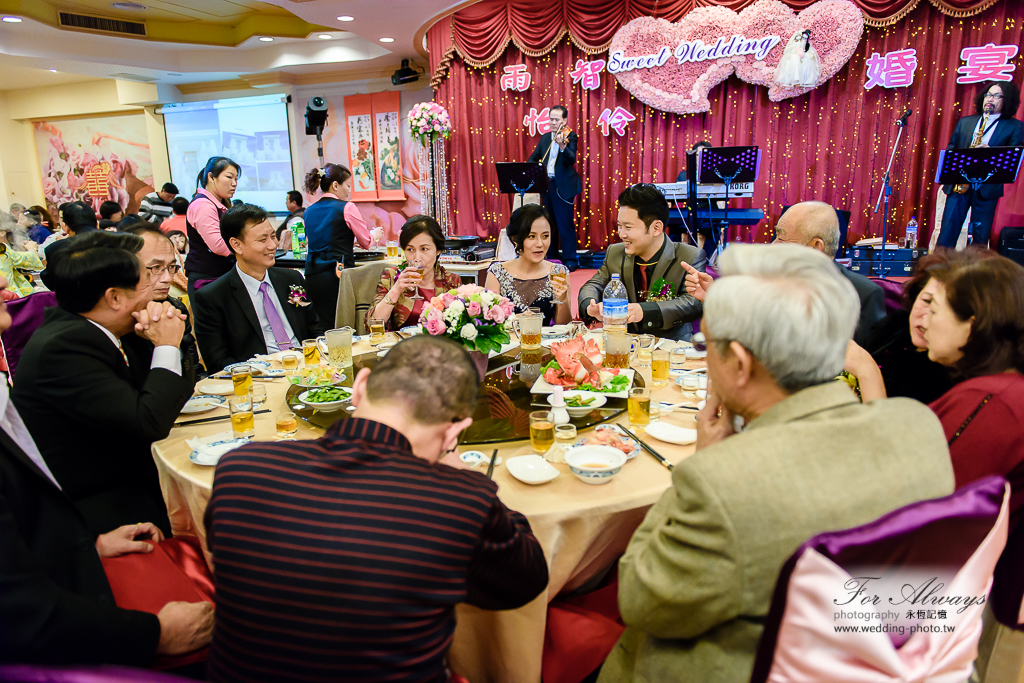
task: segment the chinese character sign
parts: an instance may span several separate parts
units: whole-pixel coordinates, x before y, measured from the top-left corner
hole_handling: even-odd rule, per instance
[[[603,135],[607,137],[612,129],[620,136],[624,136],[629,122],[637,118],[628,111],[620,106],[617,106],[614,111],[608,108],[604,109],[598,121],[598,125],[601,127]]]
[[[977,83],[990,80],[997,81],[1011,81],[1015,66],[1009,61],[1018,54],[1019,49],[1017,45],[995,45],[990,43],[982,47],[970,47],[961,49],[961,58],[966,64],[956,69],[960,75],[957,79],[957,84],[964,84]]]
[[[85,173],[84,184],[89,194],[93,199],[109,199],[109,177],[111,170],[111,165],[105,161],[93,166]]]
[[[584,62],[582,59],[576,60],[575,69],[569,73],[573,80],[573,84],[582,84],[583,89],[592,90],[597,90],[600,86],[600,74],[604,69],[606,64],[605,60],[599,60]]]
[[[516,64],[504,67],[504,73],[500,78],[500,86],[503,92],[510,89],[520,92],[523,92],[529,89],[532,81],[532,75],[526,71],[526,64]]]
[[[883,58],[876,52],[871,55],[866,62],[867,70],[867,81],[864,88],[869,90],[878,85],[888,88],[908,87],[913,84],[918,63],[916,55],[916,49],[910,48],[886,53]]]
[[[549,108],[546,107],[538,112],[535,108],[531,107],[530,112],[524,118],[523,125],[528,128],[530,136],[550,132],[549,112]]]

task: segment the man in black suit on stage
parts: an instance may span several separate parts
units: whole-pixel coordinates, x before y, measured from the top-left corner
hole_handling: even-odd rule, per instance
[[[301,274],[294,270],[274,267],[277,244],[272,226],[265,211],[257,206],[242,204],[227,211],[221,218],[220,229],[224,241],[234,252],[237,258],[236,266],[217,280],[195,293],[193,304],[196,336],[207,370],[216,372],[231,364],[248,360],[254,356],[293,348],[301,352],[301,341],[323,335],[324,329],[314,307],[294,296],[293,288],[303,291],[304,281]]]
[[[167,437],[174,422],[194,388],[194,367],[179,351],[184,325],[181,314],[168,303],[153,303],[150,276],[137,257],[144,243],[140,236],[94,231],[64,241],[67,245],[49,264],[58,306],[46,310],[44,322],[31,337],[20,360],[12,397],[45,461],[67,495],[77,503],[91,532],[98,534],[125,524],[150,521],[170,536],[170,527],[151,448],[153,442]]]
[[[581,180],[575,169],[578,140],[576,133],[568,130],[567,108],[559,104],[549,108],[550,132],[544,134],[528,161],[539,162],[545,167],[549,181],[548,191],[542,195],[542,203],[555,220],[556,225],[547,255],[548,259],[558,259],[573,272],[578,268],[577,251],[577,236],[574,224],[574,199],[582,190]]]
[[[152,546],[143,540],[162,541],[162,534],[152,523],[131,524],[100,535],[89,530],[79,509],[59,486],[9,395],[6,382],[0,382],[0,586],[0,663],[147,665],[154,654],[183,654],[209,643],[213,624],[213,610],[208,603],[169,602],[157,615],[117,608],[100,559],[135,553],[152,553]],[[8,329],[12,319],[0,299],[0,331]],[[0,277],[0,292],[8,282]],[[49,428],[67,428],[56,424]]]
[[[1013,82],[998,82],[979,91],[974,101],[976,115],[961,117],[955,128],[948,149],[976,147],[992,147],[1015,146],[1024,144],[1024,123],[1014,118],[1020,103],[1019,90]],[[972,211],[970,233],[973,244],[988,247],[992,224],[998,200],[1004,193],[1004,186],[1000,184],[981,185],[976,193],[969,185],[944,185],[942,189],[947,196],[940,233],[937,244],[943,247],[955,247],[968,211]]]

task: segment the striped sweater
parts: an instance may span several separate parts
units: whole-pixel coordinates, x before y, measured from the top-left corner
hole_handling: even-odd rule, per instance
[[[322,438],[313,441],[251,443],[224,456],[218,465],[206,519],[209,547],[214,557],[217,598],[216,623],[207,674],[214,681],[446,681],[445,656],[455,630],[453,607],[461,601],[487,609],[512,609],[528,603],[543,590],[549,577],[543,553],[525,518],[499,502],[496,485],[481,474],[429,463],[413,455],[408,440],[398,432],[378,422],[354,418],[338,420]]]

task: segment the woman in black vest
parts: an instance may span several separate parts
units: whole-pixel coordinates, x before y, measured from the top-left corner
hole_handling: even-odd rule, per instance
[[[197,190],[190,203],[186,215],[186,229],[190,247],[184,266],[188,277],[188,295],[193,295],[195,290],[199,289],[228,272],[234,266],[235,257],[223,240],[220,231],[220,217],[231,205],[231,198],[235,192],[241,171],[237,163],[225,157],[211,157],[197,179]]]
[[[324,195],[305,210],[304,217],[307,246],[305,273],[307,290],[318,314],[328,327],[332,327],[335,320],[339,285],[336,264],[348,269],[355,266],[353,250],[356,242],[364,249],[369,247],[373,239],[355,205],[348,201],[352,188],[352,174],[346,167],[335,164],[327,164],[324,169],[313,169],[305,178],[304,189],[312,196],[319,190]]]

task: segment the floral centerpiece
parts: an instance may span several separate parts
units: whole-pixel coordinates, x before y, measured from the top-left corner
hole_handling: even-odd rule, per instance
[[[443,335],[461,344],[469,350],[486,354],[491,351],[499,351],[504,344],[510,343],[510,337],[503,324],[513,312],[513,305],[508,299],[475,284],[464,284],[457,289],[432,298],[423,310],[423,329],[425,333],[435,336]]]
[[[421,144],[426,145],[432,136],[437,135],[446,139],[450,137],[452,130],[449,115],[443,106],[433,102],[416,103],[409,112],[408,118],[412,136],[418,138]]]

